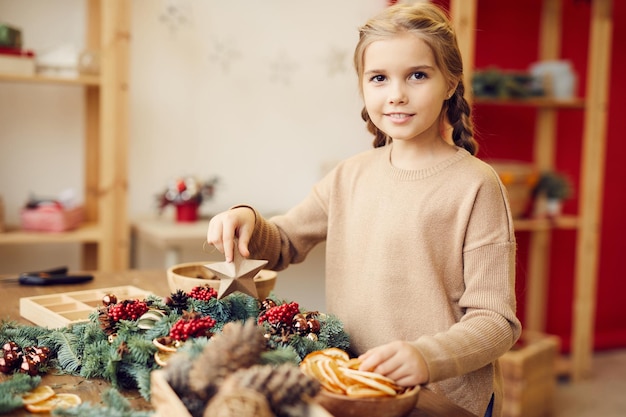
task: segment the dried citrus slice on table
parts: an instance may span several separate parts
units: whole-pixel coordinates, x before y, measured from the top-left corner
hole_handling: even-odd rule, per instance
[[[158,351],[154,353],[154,357],[155,361],[158,365],[163,367],[166,366],[170,358],[175,352],[159,351]]]
[[[75,394],[69,393],[58,393],[53,396],[39,402],[25,405],[25,407],[29,412],[34,413],[48,413],[55,409],[60,408],[69,408],[74,407],[78,405],[82,402],[79,396]]]
[[[55,395],[53,388],[47,385],[40,385],[33,390],[26,393],[22,396],[23,404],[25,405],[29,404],[33,404],[47,399]]]

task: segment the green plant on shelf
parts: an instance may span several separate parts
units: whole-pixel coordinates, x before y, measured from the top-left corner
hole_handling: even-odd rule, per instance
[[[534,189],[534,194],[536,197],[541,195],[550,200],[565,200],[571,197],[573,193],[571,183],[568,177],[560,173],[553,171],[546,171],[540,175],[539,179]]]

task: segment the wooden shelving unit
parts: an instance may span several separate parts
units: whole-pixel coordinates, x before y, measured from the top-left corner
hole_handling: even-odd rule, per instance
[[[13,230],[0,234],[0,245],[6,245],[73,242],[82,244],[82,268],[89,270],[114,271],[127,269],[129,262],[129,225],[127,213],[127,195],[128,89],[128,63],[130,32],[130,2],[123,0],[87,0],[87,15],[85,19],[87,27],[86,49],[100,51],[101,63],[100,76],[81,76],[74,78],[62,78],[46,76],[23,76],[8,74],[0,74],[0,82],[83,86],[85,95],[85,157],[85,174],[84,185],[86,222],[77,230],[64,233],[35,233]]]
[[[534,140],[534,162],[538,169],[546,170],[554,167],[556,147],[556,120],[558,111],[576,108],[584,110],[584,129],[582,143],[582,151],[578,217],[560,218],[553,222],[533,220],[516,220],[516,229],[531,232],[527,285],[528,291],[525,329],[533,331],[545,332],[546,310],[546,284],[549,279],[548,274],[551,232],[555,228],[577,229],[577,251],[572,257],[575,261],[575,285],[573,305],[573,334],[571,347],[570,374],[573,380],[584,378],[590,373],[593,348],[595,310],[604,168],[612,26],[612,0],[592,0],[586,92],[584,98],[568,101],[558,101],[546,99],[500,101],[496,100],[474,99],[476,105],[499,105],[531,106],[537,108],[537,121]],[[464,81],[466,86],[471,85],[475,43],[476,17],[478,10],[478,0],[450,0],[451,16],[455,24],[466,70]],[[561,0],[544,0],[541,16],[539,60],[553,60],[560,58],[562,6]]]

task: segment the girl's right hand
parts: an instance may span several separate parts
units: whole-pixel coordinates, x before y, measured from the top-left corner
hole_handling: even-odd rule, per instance
[[[207,242],[215,246],[218,250],[224,254],[227,262],[232,262],[234,258],[235,242],[242,257],[247,258],[250,254],[248,248],[249,243],[255,223],[255,213],[250,207],[237,207],[218,214],[210,220],[207,235]]]

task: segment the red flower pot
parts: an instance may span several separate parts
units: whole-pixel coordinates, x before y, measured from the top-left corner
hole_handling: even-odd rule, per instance
[[[198,220],[199,203],[195,202],[190,202],[186,203],[175,205],[176,209],[176,218],[178,222],[194,222]]]

